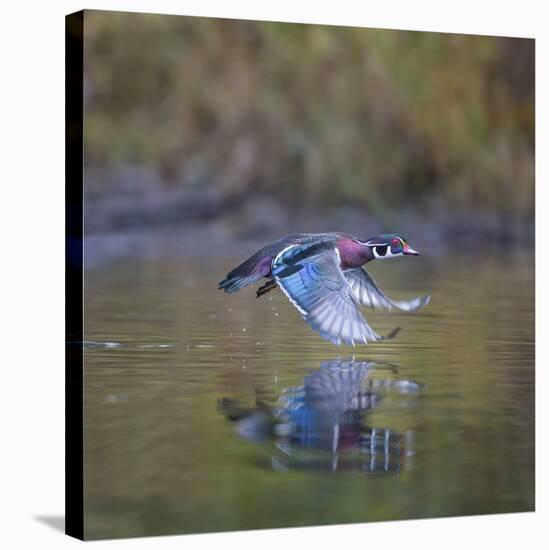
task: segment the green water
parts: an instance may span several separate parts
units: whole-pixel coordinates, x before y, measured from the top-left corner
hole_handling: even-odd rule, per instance
[[[370,271],[389,296],[398,298],[431,292],[432,302],[416,315],[364,311],[373,328],[383,334],[400,325],[403,329],[393,340],[355,348],[335,347],[312,332],[278,290],[258,300],[252,288],[230,296],[217,291],[217,282],[252,249],[244,246],[240,254],[221,253],[206,259],[200,255],[119,260],[85,272],[85,536],[90,539],[389,520],[524,511],[534,508],[534,260],[529,254],[401,259],[375,263]]]

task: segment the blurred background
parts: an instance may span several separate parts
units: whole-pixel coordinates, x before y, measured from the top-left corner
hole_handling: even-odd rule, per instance
[[[84,291],[85,487],[86,537],[103,538],[526,511],[534,509],[534,41],[521,39],[108,12],[85,12],[85,264]],[[267,243],[292,231],[314,231],[344,230],[364,239],[384,231],[403,234],[422,256],[369,264],[367,269],[392,299],[431,295],[431,303],[416,314],[363,310],[372,328],[384,335],[401,326],[397,337],[368,346],[336,347],[315,335],[280,291],[256,301],[253,287],[227,296],[216,288],[227,272]],[[312,409],[300,389],[315,379],[323,388]],[[403,382],[423,390],[415,397],[382,390]],[[338,407],[350,395],[361,406]],[[351,353],[357,364],[344,366]]]
[[[162,229],[190,242],[274,238],[291,231],[344,230],[366,237],[382,229],[405,233],[413,244],[419,240],[443,247],[457,240],[478,247],[479,238],[506,245],[529,246],[533,240],[534,204],[534,40],[525,39],[204,18],[87,11],[85,22],[85,221],[87,234],[117,234],[120,250],[127,246],[122,236]]]

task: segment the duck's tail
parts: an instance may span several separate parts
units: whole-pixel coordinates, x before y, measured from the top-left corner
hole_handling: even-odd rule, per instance
[[[252,284],[269,275],[271,267],[271,262],[272,258],[268,256],[260,258],[255,255],[250,258],[228,273],[226,277],[219,284],[218,288],[228,293],[234,293],[244,287]]]
[[[222,280],[219,284],[219,289],[227,293],[232,293],[236,292],[242,288],[249,285],[254,283],[258,279],[251,274],[243,277],[233,276],[231,278],[231,274],[228,274],[226,278]]]

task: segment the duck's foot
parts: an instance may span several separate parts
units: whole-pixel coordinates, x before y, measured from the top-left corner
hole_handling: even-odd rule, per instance
[[[382,336],[382,340],[386,340],[394,338],[399,332],[400,332],[401,328],[399,325],[398,327],[394,328],[390,333],[383,337]]]
[[[257,289],[256,296],[258,298],[263,295],[277,287],[277,283],[273,278],[266,283],[264,285]]]

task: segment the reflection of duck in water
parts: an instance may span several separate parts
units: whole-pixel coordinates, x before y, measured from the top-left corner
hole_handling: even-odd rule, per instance
[[[325,233],[321,234],[299,234],[289,235],[263,248],[229,273],[218,287],[229,293],[233,293],[264,278],[269,279],[257,292],[257,298],[279,286],[309,325],[325,339],[337,344],[367,343],[384,339],[368,325],[359,308],[360,305],[386,310],[397,309],[405,311],[415,311],[429,302],[429,296],[405,301],[392,301],[379,288],[362,266],[372,260],[403,256],[417,256],[418,252],[411,248],[402,237],[392,234],[385,234],[363,241],[344,233]]]
[[[374,371],[383,366],[371,362],[334,360],[322,363],[320,369],[305,377],[303,386],[284,389],[274,407],[259,403],[255,408],[243,408],[236,402],[226,398],[220,402],[220,409],[225,415],[236,423],[236,431],[241,437],[255,441],[275,440],[275,452],[272,457],[272,464],[274,469],[303,468],[307,469],[358,470],[368,472],[396,472],[400,470],[406,456],[412,453],[412,432],[398,433],[388,429],[370,427],[363,422],[365,414],[378,406],[386,393],[415,395],[420,392],[423,386],[415,382],[373,377]]]

